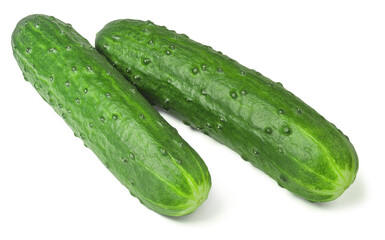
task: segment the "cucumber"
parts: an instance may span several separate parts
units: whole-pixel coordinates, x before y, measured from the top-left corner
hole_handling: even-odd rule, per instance
[[[212,48],[193,41],[183,34],[178,34],[162,26],[157,26],[150,21],[128,20],[115,20],[107,24],[96,36],[96,47],[150,102],[167,110],[188,124],[231,148],[240,154],[242,158],[263,171],[277,181],[278,185],[304,198],[314,202],[330,201],[337,198],[354,182],[358,168],[358,157],[351,143],[343,133],[309,106],[284,88],[282,84],[274,82],[261,74],[242,65]]]
[[[68,24],[54,18],[43,15],[32,15],[24,18],[17,25],[12,35],[12,45],[14,56],[22,71],[26,81],[30,82],[41,96],[64,120],[74,132],[75,136],[80,137],[86,146],[91,149],[110,172],[143,204],[149,208],[163,215],[176,216],[186,215],[192,212],[207,198],[211,185],[210,175],[206,166],[200,157],[178,134],[143,97],[105,58]]]

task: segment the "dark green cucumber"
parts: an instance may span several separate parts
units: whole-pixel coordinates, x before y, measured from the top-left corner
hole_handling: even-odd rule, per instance
[[[65,121],[71,128],[97,156],[119,181],[130,190],[131,194],[139,199],[142,204],[161,214],[173,216],[185,215],[191,213],[207,198],[211,183],[210,175],[206,166],[199,156],[158,113],[128,81],[99,53],[80,35],[68,24],[64,23],[57,19],[43,15],[31,15],[21,20],[17,25],[12,36],[12,46],[14,55],[24,75],[25,79],[31,83],[42,97]]]
[[[277,181],[279,185],[310,201],[330,201],[341,195],[355,179],[358,167],[358,158],[352,145],[343,133],[314,110],[278,83],[274,82],[257,72],[247,68],[212,48],[193,41],[183,34],[178,34],[162,26],[158,26],[149,21],[145,22],[136,20],[117,20],[108,24],[97,34],[96,47],[128,80],[132,82],[149,101],[173,113],[186,123],[200,130],[239,153],[243,158],[262,170]]]

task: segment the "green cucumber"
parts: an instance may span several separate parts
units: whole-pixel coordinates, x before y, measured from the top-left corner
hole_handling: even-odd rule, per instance
[[[26,80],[32,84],[44,100],[61,116],[74,132],[75,136],[79,136],[116,178],[143,204],[149,208],[161,214],[173,216],[179,216],[191,213],[208,197],[211,181],[207,167],[199,156],[178,134],[143,97],[117,70],[80,35],[69,25],[57,19],[43,15],[32,15],[24,18],[17,25],[12,35],[12,44],[13,52]]]
[[[188,124],[235,150],[244,159],[263,171],[277,181],[279,185],[304,198],[316,202],[329,201],[337,198],[354,182],[358,168],[358,158],[352,145],[346,136],[338,129],[314,110],[282,86],[259,73],[240,64],[212,48],[193,41],[183,34],[178,34],[162,26],[158,26],[149,21],[129,20],[117,20],[107,24],[96,36],[96,47],[150,102],[168,110]]]

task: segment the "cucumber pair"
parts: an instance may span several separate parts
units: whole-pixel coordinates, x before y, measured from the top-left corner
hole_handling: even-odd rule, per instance
[[[169,111],[188,124],[238,152],[242,157],[277,181],[279,185],[310,201],[330,201],[341,195],[354,180],[358,169],[358,160],[355,150],[345,135],[311,108],[283,87],[260,74],[243,66],[219,52],[149,21],[119,20],[109,23],[96,35],[96,49],[70,26],[57,19],[43,15],[32,15],[20,20],[11,36],[14,55],[25,77],[73,130],[130,192],[149,208],[163,215],[179,216],[191,213],[207,198],[211,185],[210,174],[202,159],[154,109],[149,102]]]

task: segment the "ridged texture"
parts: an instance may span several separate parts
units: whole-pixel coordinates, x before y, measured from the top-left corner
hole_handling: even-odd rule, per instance
[[[193,41],[183,34],[178,34],[162,26],[158,26],[149,21],[145,22],[136,20],[117,20],[108,24],[97,34],[96,47],[128,80],[132,82],[149,101],[173,113],[185,122],[238,152],[243,158],[262,170],[277,181],[279,185],[310,201],[327,201],[335,199],[343,193],[354,180],[358,169],[358,160],[355,150],[345,135],[332,124],[278,83],[274,82],[257,72],[247,68],[212,48]]]
[[[12,46],[15,57],[24,75],[25,79],[31,83],[42,97],[65,121],[71,128],[98,157],[103,163],[130,192],[149,208],[159,213],[172,216],[178,216],[191,213],[207,198],[211,183],[210,177],[207,167],[198,155],[159,114],[143,97],[114,67],[68,24],[54,18],[42,15],[31,15],[21,20],[17,25],[12,36]]]

